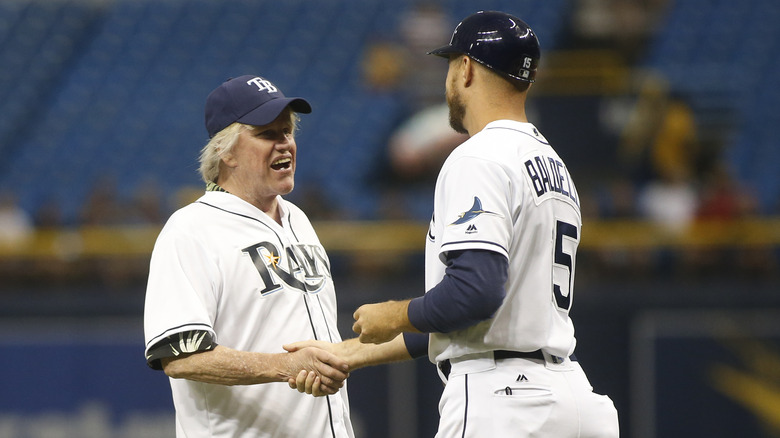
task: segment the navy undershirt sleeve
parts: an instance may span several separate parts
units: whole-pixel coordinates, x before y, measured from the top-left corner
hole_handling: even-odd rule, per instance
[[[403,336],[406,347],[409,354],[412,358],[416,359],[427,355],[428,349],[429,335],[426,333],[420,333],[404,332]]]
[[[505,291],[504,287],[508,276],[508,260],[501,253],[485,250],[466,250],[462,251],[451,251],[447,257],[445,274],[441,282],[428,291],[425,295],[411,300],[408,309],[408,317],[413,326],[422,332],[429,333],[433,332],[444,333],[464,329],[493,316],[503,302]]]

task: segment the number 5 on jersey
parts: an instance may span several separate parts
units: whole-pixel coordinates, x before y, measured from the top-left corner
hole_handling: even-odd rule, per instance
[[[553,293],[556,304],[561,310],[568,313],[571,307],[573,291],[573,284],[576,252],[579,241],[578,236],[579,235],[577,226],[559,220],[556,221],[554,258],[553,265]]]

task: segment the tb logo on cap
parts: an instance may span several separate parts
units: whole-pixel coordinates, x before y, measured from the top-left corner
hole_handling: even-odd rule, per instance
[[[269,93],[274,93],[278,91],[278,90],[271,82],[260,77],[256,77],[246,82],[249,85],[253,84],[258,87],[258,91],[266,91]]]

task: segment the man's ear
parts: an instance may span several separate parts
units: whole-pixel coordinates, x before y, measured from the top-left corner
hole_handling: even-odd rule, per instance
[[[237,160],[232,151],[230,151],[221,155],[220,158],[221,161],[220,166],[225,166],[229,168],[233,168],[237,167],[238,163]]]
[[[474,67],[475,69],[474,61],[468,56],[463,56],[461,62],[461,72],[464,87],[469,87],[472,83],[474,79]]]

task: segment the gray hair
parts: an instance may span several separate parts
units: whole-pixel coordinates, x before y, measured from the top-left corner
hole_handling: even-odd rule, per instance
[[[201,151],[199,158],[200,165],[199,170],[201,177],[205,183],[216,182],[219,174],[219,166],[223,155],[227,153],[231,152],[238,140],[240,132],[245,128],[254,129],[249,125],[245,125],[237,122],[230,125],[219,132],[205,145]]]

